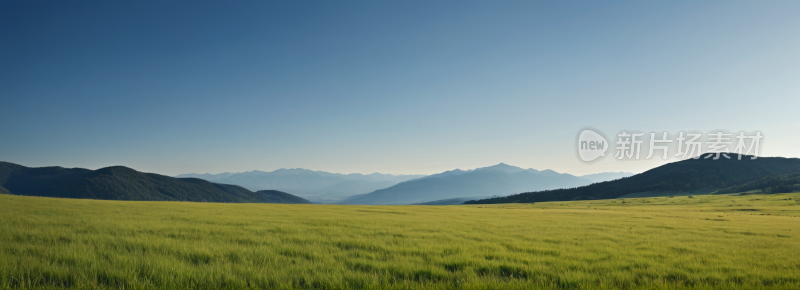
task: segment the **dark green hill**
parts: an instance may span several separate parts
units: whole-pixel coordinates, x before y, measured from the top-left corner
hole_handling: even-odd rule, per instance
[[[230,202],[268,202],[264,195],[252,192],[239,186],[213,183],[204,180],[193,178],[177,178],[151,173],[144,173],[122,166],[116,166],[93,170],[76,168],[70,169],[59,167],[52,167],[30,168],[6,162],[0,162],[0,193],[21,195],[115,200],[164,201]],[[282,200],[297,200],[302,198],[294,197],[298,199],[284,198]]]
[[[728,192],[740,192],[736,189],[765,189],[769,187],[776,187],[775,191],[789,190],[797,180],[797,174],[800,174],[800,159],[794,158],[768,157],[760,157],[752,161],[749,156],[743,156],[741,160],[737,160],[735,155],[731,155],[732,159],[721,158],[717,160],[703,158],[709,155],[704,155],[699,159],[691,159],[667,164],[630,177],[573,188],[529,192],[503,197],[469,201],[464,204],[519,203],[550,201],[562,201],[588,199],[610,199],[632,193],[654,191],[688,191],[702,189],[712,189],[717,190],[721,193]]]
[[[287,193],[281,191],[273,190],[262,190],[255,192],[261,201],[261,202],[270,203],[298,204],[306,204],[311,203],[307,200]]]

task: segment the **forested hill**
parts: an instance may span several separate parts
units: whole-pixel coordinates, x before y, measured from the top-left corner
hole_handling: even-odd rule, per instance
[[[760,157],[754,160],[748,156],[744,156],[738,161],[738,155],[730,154],[731,159],[721,158],[717,160],[704,158],[712,154],[707,154],[698,159],[690,159],[667,164],[630,177],[573,188],[521,193],[509,196],[469,201],[464,204],[519,203],[592,199],[610,199],[633,193],[653,191],[688,191],[702,189],[718,189],[720,193],[746,189],[748,190],[759,189],[778,191],[783,191],[795,187],[793,183],[800,174],[800,159],[794,158],[768,157]]]
[[[240,186],[214,183],[195,178],[177,178],[151,173],[144,173],[122,166],[116,166],[93,170],[77,168],[48,167],[32,168],[6,162],[0,162],[0,193],[35,196],[116,200],[163,201],[231,202],[275,202],[275,192],[253,192]],[[281,198],[276,200],[286,201],[290,200],[294,203],[309,203],[308,201],[295,196],[287,197],[288,193],[282,193]]]

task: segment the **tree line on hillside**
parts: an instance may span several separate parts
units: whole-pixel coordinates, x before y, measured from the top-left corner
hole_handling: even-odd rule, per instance
[[[779,176],[770,176],[736,186],[729,187],[716,192],[719,194],[729,193],[744,192],[755,190],[759,190],[765,193],[786,193],[800,191],[800,174],[796,173],[792,174],[786,174]]]

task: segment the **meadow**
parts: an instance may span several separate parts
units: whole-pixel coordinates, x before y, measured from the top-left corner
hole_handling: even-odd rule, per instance
[[[358,206],[106,201],[0,195],[0,288],[99,289],[514,289],[800,289],[800,193],[766,195],[681,196],[523,204],[439,206]]]

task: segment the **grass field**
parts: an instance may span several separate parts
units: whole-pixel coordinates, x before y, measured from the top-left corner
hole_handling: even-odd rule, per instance
[[[0,288],[246,289],[534,289],[681,289],[800,289],[800,193],[770,195],[667,197],[614,200],[459,206],[357,206],[98,201],[0,195]]]

